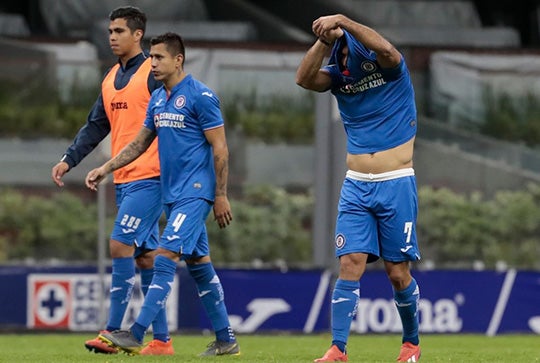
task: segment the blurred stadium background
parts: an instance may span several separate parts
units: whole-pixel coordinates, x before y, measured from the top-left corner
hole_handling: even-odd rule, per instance
[[[110,183],[97,197],[82,185],[87,171],[107,159],[109,146],[105,143],[67,175],[65,191],[59,191],[50,180],[50,171],[84,121],[98,91],[102,75],[115,61],[109,52],[107,38],[108,12],[119,5],[138,5],[148,16],[146,40],[165,31],[179,32],[187,42],[186,69],[218,92],[226,116],[231,154],[231,193],[235,200],[235,226],[225,234],[210,230],[216,264],[222,268],[222,278],[236,330],[247,333],[274,330],[313,332],[328,330],[328,300],[336,265],[332,250],[334,209],[344,170],[342,132],[331,96],[311,94],[294,84],[296,66],[314,40],[310,23],[320,15],[342,12],[381,31],[402,51],[408,62],[416,92],[419,122],[415,161],[420,197],[419,236],[424,259],[414,266],[422,287],[422,332],[540,333],[540,177],[540,114],[537,100],[540,90],[540,1],[392,0],[250,0],[141,0],[137,1],[55,0],[3,1],[0,6],[0,281],[13,292],[0,297],[0,329],[98,330],[105,316],[109,261],[105,253],[110,220],[114,213],[114,191]],[[378,263],[364,277],[360,319],[352,328],[357,332],[399,332],[399,322]],[[179,283],[168,304],[172,330],[197,330],[209,328],[188,277],[179,265]],[[140,295],[131,308],[134,315],[142,299]],[[256,278],[258,289],[244,289]]]

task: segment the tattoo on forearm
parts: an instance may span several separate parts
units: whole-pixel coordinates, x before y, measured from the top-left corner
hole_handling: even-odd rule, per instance
[[[218,155],[214,155],[214,161],[216,176],[216,196],[223,196],[227,195],[227,190],[228,168],[228,158]]]
[[[142,139],[138,137],[124,148],[117,156],[110,161],[109,167],[110,171],[114,171],[122,167],[127,165],[137,159],[149,146],[153,140],[150,134]]]

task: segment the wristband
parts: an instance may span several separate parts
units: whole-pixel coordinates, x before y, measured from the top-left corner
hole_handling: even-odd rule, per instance
[[[331,44],[327,41],[323,39],[320,36],[318,39],[320,42],[326,46],[330,47]]]

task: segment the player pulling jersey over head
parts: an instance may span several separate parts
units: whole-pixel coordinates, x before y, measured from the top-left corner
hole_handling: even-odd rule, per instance
[[[347,134],[347,151],[352,154],[358,154],[378,152],[398,146],[414,137],[416,133],[416,107],[409,73],[403,58],[395,68],[384,68],[379,65],[376,53],[368,49],[348,32],[343,29],[343,36],[336,40],[327,66],[323,67],[329,74],[332,80],[331,91],[338,103],[340,115]],[[348,48],[346,69],[339,63],[344,47]],[[348,75],[343,75],[343,70],[348,70]]]
[[[413,147],[416,130],[416,113],[413,88],[404,58],[397,49],[377,32],[342,15],[318,17],[311,28],[318,39],[306,54],[297,71],[296,81],[301,87],[320,92],[330,90],[336,99],[347,137],[347,171],[343,184],[339,201],[335,235],[335,254],[340,264],[339,276],[334,287],[332,299],[332,343],[329,350],[315,362],[348,361],[346,349],[351,323],[355,315],[360,294],[360,281],[367,263],[382,258],[394,291],[394,297],[403,327],[402,344],[398,362],[416,362],[420,357],[417,308],[419,296],[419,289],[409,270],[409,262],[420,259],[416,238],[417,196],[415,177],[412,167]],[[321,64],[330,50],[328,65]]]

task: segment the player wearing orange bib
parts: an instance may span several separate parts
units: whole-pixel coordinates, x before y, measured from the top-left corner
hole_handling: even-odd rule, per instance
[[[79,131],[59,163],[52,168],[52,179],[58,186],[63,187],[62,176],[78,164],[110,133],[111,137],[111,154],[116,155],[136,136],[143,123],[151,93],[161,85],[152,75],[150,60],[147,53],[143,51],[141,45],[146,25],[146,16],[138,8],[127,6],[114,9],[109,16],[109,42],[113,53],[119,58],[118,63],[109,70],[103,79],[101,93],[90,112],[86,123]],[[145,295],[153,276],[155,251],[159,237],[158,221],[162,213],[161,189],[159,180],[160,172],[156,142],[137,161],[114,172],[114,179],[118,211],[109,243],[112,268],[109,315],[105,331],[114,331],[120,329],[134,286],[137,266],[140,272],[142,290]],[[140,354],[169,355],[174,353],[168,331],[165,307],[157,315],[153,323],[154,338]],[[97,353],[118,353],[117,349],[108,346],[98,339],[94,338],[85,342],[86,348]]]

